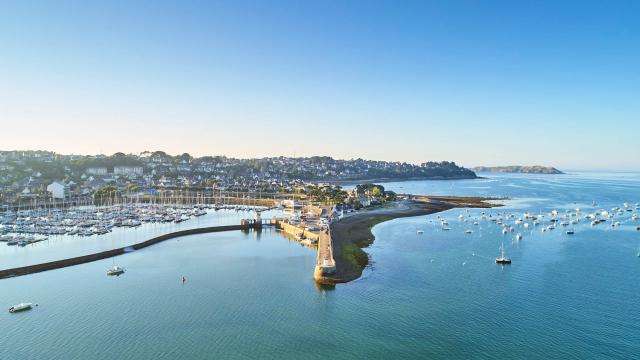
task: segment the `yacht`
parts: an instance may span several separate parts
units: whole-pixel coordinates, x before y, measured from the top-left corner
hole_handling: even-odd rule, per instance
[[[502,242],[501,249],[500,247],[501,252],[500,256],[495,259],[495,262],[498,264],[511,264],[511,259],[506,257],[504,253],[504,245]]]
[[[125,271],[125,269],[119,266],[115,265],[114,266],[108,269],[107,271],[107,275],[112,276],[117,276],[123,274]]]
[[[31,303],[20,303],[9,308],[9,312],[11,313],[25,311],[31,309],[33,304]]]

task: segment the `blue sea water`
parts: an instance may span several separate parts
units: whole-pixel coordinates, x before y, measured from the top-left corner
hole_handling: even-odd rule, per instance
[[[616,217],[619,228],[602,224],[592,227],[587,220],[573,226],[576,235],[567,235],[563,228],[542,232],[540,227],[517,228],[524,238],[516,242],[513,232],[503,236],[498,225],[481,217],[482,211],[495,217],[507,212],[520,218],[525,211],[538,214],[580,208],[583,214],[640,203],[640,173],[576,173],[565,175],[486,175],[485,180],[427,181],[385,183],[386,188],[400,192],[443,195],[508,196],[505,207],[486,210],[457,208],[440,214],[393,220],[373,228],[376,240],[368,250],[372,262],[361,279],[330,289],[316,288],[312,276],[315,252],[281,236],[278,232],[247,233],[237,232],[196,235],[175,239],[115,259],[128,270],[122,277],[107,277],[104,270],[115,262],[108,260],[0,281],[0,305],[7,307],[25,300],[39,304],[38,308],[19,314],[0,313],[0,359],[259,359],[361,359],[504,359],[633,359],[640,354],[640,257],[640,232],[629,211]],[[501,243],[514,263],[510,266],[497,266],[494,261]],[[447,219],[451,230],[443,232],[438,216]],[[44,256],[40,250],[34,251],[36,260]],[[2,252],[0,260],[12,255]],[[30,261],[27,252],[21,261]]]

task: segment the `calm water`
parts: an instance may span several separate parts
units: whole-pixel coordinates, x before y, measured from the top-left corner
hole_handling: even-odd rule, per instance
[[[201,217],[193,217],[189,220],[181,223],[148,223],[136,228],[114,228],[112,232],[103,235],[86,237],[65,235],[61,236],[52,236],[46,241],[30,244],[25,247],[15,246],[5,246],[6,244],[0,242],[0,269],[4,269],[63,259],[71,257],[84,255],[131,245],[167,233],[188,229],[211,226],[236,225],[240,223],[241,219],[251,219],[255,217],[255,212],[228,210],[209,210],[208,214]],[[263,212],[262,217],[266,219],[275,216],[283,217],[283,213],[276,210]]]
[[[560,229],[543,233],[537,228],[522,230],[523,240],[514,242],[511,235],[503,236],[495,224],[481,220],[477,226],[457,220],[460,213],[476,219],[481,211],[456,209],[438,215],[449,218],[451,232],[434,225],[437,215],[395,220],[375,226],[376,241],[368,251],[374,263],[360,280],[328,290],[316,289],[311,276],[316,253],[271,231],[247,234],[236,232],[190,236],[173,240],[117,258],[117,263],[129,269],[125,275],[110,279],[103,273],[114,261],[106,260],[69,268],[0,281],[0,304],[6,307],[25,300],[41,304],[35,310],[19,314],[0,313],[0,359],[76,359],[275,358],[350,359],[429,358],[433,359],[506,358],[546,359],[559,357],[581,359],[636,358],[640,352],[640,260],[637,256],[640,238],[629,213],[620,218],[620,228],[578,224],[572,237]],[[402,192],[438,194],[510,196],[509,207],[486,212],[543,212],[581,208],[586,212],[594,210],[592,202],[604,209],[640,202],[640,174],[581,173],[562,176],[498,176],[472,181],[387,183],[385,187]],[[508,267],[497,266],[493,260],[502,241],[514,264]],[[189,279],[184,285],[179,282],[183,274]]]

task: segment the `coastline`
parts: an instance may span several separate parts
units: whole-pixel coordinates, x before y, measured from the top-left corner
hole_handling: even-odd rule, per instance
[[[482,179],[482,177],[476,175],[475,177],[468,176],[436,177],[410,177],[388,178],[380,178],[358,179],[330,180],[325,180],[325,181],[318,179],[313,181],[323,182],[331,184],[340,185],[351,185],[367,183],[394,182],[416,181],[443,180],[467,180]]]
[[[488,208],[497,207],[502,205],[488,203],[489,200],[504,200],[500,198],[462,197],[440,196],[414,196],[410,199],[398,201],[381,207],[361,212],[344,218],[332,224],[331,228],[334,258],[336,263],[336,272],[324,282],[331,285],[353,281],[361,277],[363,271],[369,263],[369,256],[363,249],[368,247],[374,242],[375,238],[371,231],[374,226],[380,223],[398,218],[410,217],[427,215],[448,210],[454,208]]]

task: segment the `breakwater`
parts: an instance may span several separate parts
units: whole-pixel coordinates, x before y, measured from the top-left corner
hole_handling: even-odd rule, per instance
[[[235,225],[208,227],[191,229],[174,232],[155,237],[139,243],[128,246],[86,255],[60,260],[43,263],[8,269],[0,270],[0,279],[31,274],[51,270],[77,265],[109,258],[145,248],[163,241],[184,236],[197,234],[219,232],[239,230],[248,230],[261,227],[256,223],[247,221],[239,225]]]

